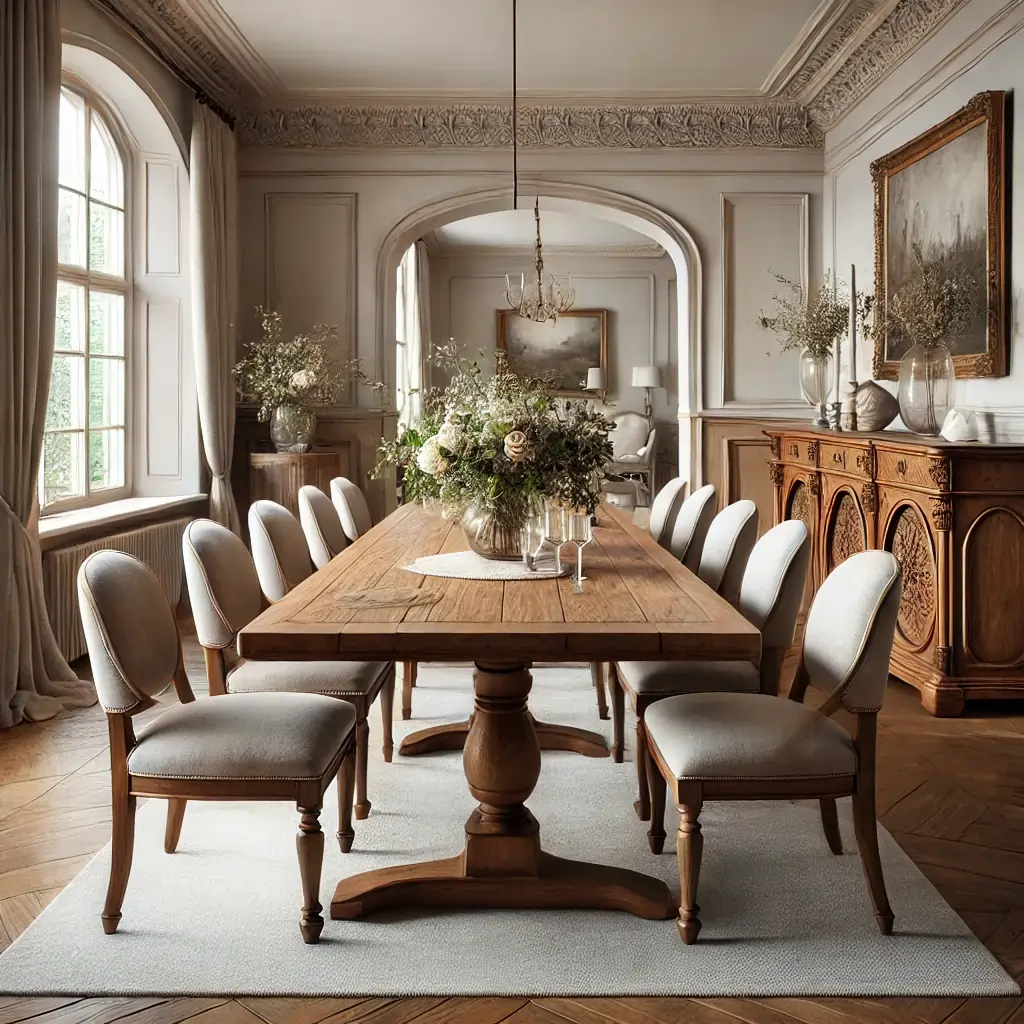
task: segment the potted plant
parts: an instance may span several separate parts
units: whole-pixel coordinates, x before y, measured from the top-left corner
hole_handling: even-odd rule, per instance
[[[392,466],[402,469],[407,500],[439,505],[446,518],[461,521],[472,549],[485,557],[503,559],[520,558],[520,529],[547,502],[592,513],[601,499],[600,485],[603,468],[611,460],[610,420],[589,408],[589,403],[560,401],[550,394],[550,381],[520,376],[510,369],[502,352],[496,353],[496,371],[488,377],[478,362],[460,358],[453,342],[435,352],[435,362],[450,373],[450,384],[425,396],[420,421],[404,429],[395,440],[382,442],[374,475],[379,476]]]

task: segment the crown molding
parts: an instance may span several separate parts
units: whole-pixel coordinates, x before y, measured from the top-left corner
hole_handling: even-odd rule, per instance
[[[543,245],[545,256],[626,258],[633,259],[660,259],[666,255],[666,249],[654,242],[646,244],[598,245]],[[431,258],[452,260],[467,259],[508,258],[512,259],[530,256],[535,251],[533,245],[448,245],[431,239],[432,233],[424,238]]]

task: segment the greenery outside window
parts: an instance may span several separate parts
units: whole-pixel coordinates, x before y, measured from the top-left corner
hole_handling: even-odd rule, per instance
[[[129,487],[126,441],[127,413],[127,354],[130,284],[127,245],[125,161],[109,125],[86,94],[65,86],[61,92],[59,164],[58,270],[55,348],[39,478],[40,508],[47,512],[126,497]]]

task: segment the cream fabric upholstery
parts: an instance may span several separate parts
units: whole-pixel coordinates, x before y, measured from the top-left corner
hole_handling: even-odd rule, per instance
[[[182,541],[184,564],[190,599],[198,638],[204,648],[227,648],[233,645],[237,631],[257,616],[261,608],[260,587],[251,556],[241,540],[230,530],[211,520],[194,520],[185,530]]]
[[[653,538],[663,547],[668,547],[677,516],[685,498],[686,482],[680,477],[675,477],[664,486],[653,499],[650,509],[648,528]]]
[[[634,412],[625,412],[612,417],[611,420],[614,425],[609,437],[613,448],[613,461],[620,461],[625,456],[637,456],[648,443],[650,432],[650,424],[645,416]]]
[[[265,779],[302,780],[323,777],[355,728],[355,711],[349,703],[314,694],[267,694],[231,695],[207,698],[170,708],[142,732],[127,761],[130,774],[162,778],[218,780],[233,779]]]
[[[737,606],[741,586],[748,559],[757,539],[758,521],[758,511],[753,501],[741,500],[731,504],[721,511],[710,524],[704,543],[697,572],[698,577],[732,605]]]
[[[128,712],[166,690],[171,683],[180,657],[178,634],[175,622],[159,582],[150,569],[133,556],[118,551],[99,551],[89,556],[79,568],[77,583],[83,628],[99,700],[106,711]]]
[[[336,696],[361,695],[369,694],[383,675],[394,672],[394,662],[290,661],[256,661],[244,659],[228,673],[227,688],[231,693],[252,692],[280,692],[315,693]]]
[[[747,562],[739,597],[738,609],[752,624],[762,631],[762,650],[787,648],[792,642],[805,587],[811,552],[810,538],[806,525],[800,520],[788,520],[772,528],[755,544]]]
[[[668,697],[652,705],[644,715],[647,733],[671,772],[681,780],[744,779],[781,779],[855,774],[857,764],[851,737],[840,725],[804,704],[763,694],[704,693]]]
[[[744,692],[757,693],[760,685],[758,668],[749,662],[673,661],[656,662],[616,662],[616,668],[619,676],[633,692],[637,694],[719,692]]]
[[[336,477],[331,482],[331,499],[337,511],[344,534],[350,541],[354,541],[371,529],[372,521],[365,497],[356,484],[344,477]]]
[[[857,553],[835,568],[817,591],[808,614],[803,645],[804,662],[811,684],[826,690],[842,688],[842,703],[849,711],[877,711],[881,706],[887,681],[901,591],[901,572],[896,558],[890,552],[870,550]]]
[[[348,540],[342,528],[338,513],[330,499],[315,486],[305,485],[298,491],[298,502],[299,518],[313,565],[318,569],[323,568],[334,557],[347,546]]]
[[[272,603],[282,599],[287,593],[311,574],[312,570],[309,553],[301,526],[292,514],[282,506],[269,500],[259,500],[251,504],[248,516],[251,549],[259,582],[265,596]]]
[[[693,493],[682,503],[673,526],[668,546],[671,553],[693,572],[697,572],[706,535],[716,511],[716,493],[713,485],[705,485]]]

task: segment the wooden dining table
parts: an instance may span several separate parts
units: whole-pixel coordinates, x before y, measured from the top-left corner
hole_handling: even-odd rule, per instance
[[[638,660],[759,660],[760,632],[632,521],[632,514],[601,505],[592,541],[584,550],[586,580],[578,594],[569,578],[503,581],[422,576],[403,568],[419,557],[469,548],[460,525],[411,503],[400,508],[240,631],[239,654],[253,659],[366,660],[473,662],[475,703],[470,723],[435,727],[427,747],[462,746],[465,777],[478,806],[467,819],[461,853],[449,858],[371,870],[339,881],[331,906],[331,918],[346,919],[397,907],[577,908],[622,910],[650,919],[675,918],[678,904],[663,881],[627,869],[555,857],[541,849],[539,822],[525,805],[541,774],[541,746],[557,746],[567,736],[556,723],[539,727],[528,709],[533,663]]]

